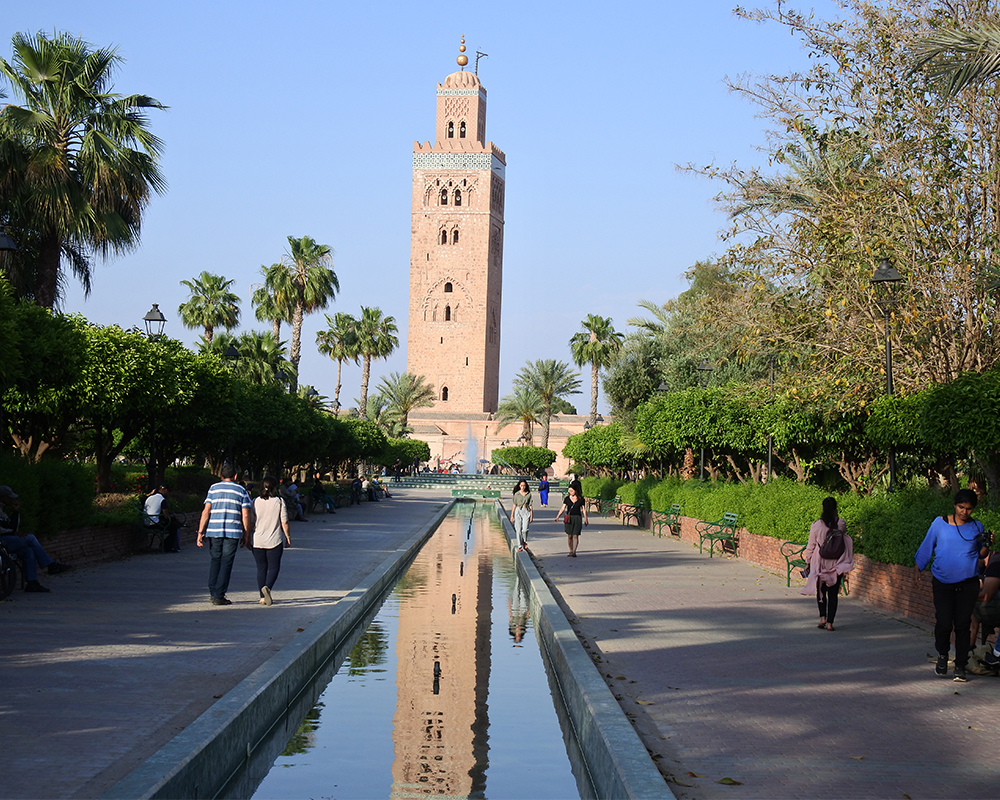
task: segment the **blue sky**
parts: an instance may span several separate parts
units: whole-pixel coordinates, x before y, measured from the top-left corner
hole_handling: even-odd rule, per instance
[[[623,332],[640,299],[663,302],[685,288],[684,273],[694,262],[722,251],[718,233],[727,223],[711,200],[723,187],[676,169],[675,164],[763,164],[766,121],[755,118],[755,108],[727,90],[723,78],[749,72],[781,73],[807,63],[798,41],[779,28],[740,21],[726,2],[524,2],[437,4],[402,2],[174,2],[150,4],[80,0],[37,0],[5,7],[0,54],[10,59],[9,36],[16,31],[69,31],[98,46],[115,45],[126,60],[115,83],[118,92],[146,92],[171,108],[152,115],[152,128],[166,143],[162,166],[170,188],[147,209],[140,249],[96,266],[91,298],[71,284],[63,306],[101,324],[137,325],[155,301],[169,318],[167,333],[193,346],[198,334],[182,327],[176,310],[187,294],[179,282],[207,270],[233,279],[243,302],[243,328],[266,329],[254,319],[249,297],[262,265],[279,260],[289,235],[308,235],[333,247],[341,292],[329,310],[357,314],[362,305],[377,305],[399,323],[402,347],[389,361],[373,364],[373,377],[405,368],[412,145],[434,137],[435,86],[454,70],[459,38],[464,33],[470,55],[485,50],[478,74],[489,94],[487,137],[507,153],[501,395],[527,359],[570,359],[567,341],[589,312],[611,317]],[[337,366],[314,351],[315,332],[326,326],[322,312],[306,320],[300,380],[332,397]],[[343,403],[359,395],[360,368],[345,366]],[[825,15],[836,14],[831,1],[791,5]],[[574,398],[581,412],[590,404],[586,393]]]

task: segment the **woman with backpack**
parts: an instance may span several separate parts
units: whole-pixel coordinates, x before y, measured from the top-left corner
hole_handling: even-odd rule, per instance
[[[932,589],[935,612],[935,645],[938,655],[935,671],[937,675],[943,677],[947,675],[952,634],[953,630],[956,650],[954,680],[964,683],[969,655],[971,618],[980,591],[979,570],[979,559],[988,553],[984,540],[983,525],[971,518],[978,501],[976,493],[969,489],[961,489],[954,496],[954,514],[935,518],[916,554],[917,581],[921,581],[921,573],[931,561]]]
[[[839,516],[836,498],[828,497],[823,500],[821,517],[811,525],[807,547],[804,552],[804,559],[808,566],[807,583],[800,593],[804,595],[816,594],[820,620],[817,627],[832,631],[838,606],[838,598],[844,575],[853,569],[853,541],[846,533],[846,522]]]

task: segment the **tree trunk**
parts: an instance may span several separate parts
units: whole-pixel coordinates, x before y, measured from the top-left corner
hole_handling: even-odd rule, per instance
[[[39,254],[36,269],[35,301],[40,306],[51,309],[54,305],[58,290],[58,281],[61,252],[61,238],[56,232],[49,232],[43,238],[39,248]]]
[[[368,386],[370,374],[370,366],[371,358],[370,354],[365,354],[363,360],[363,369],[361,389],[359,415],[361,419],[367,419],[367,408]]]
[[[275,343],[279,343],[280,341],[281,318],[276,316],[272,323],[272,333]]]
[[[298,371],[300,358],[301,344],[301,333],[304,315],[303,307],[301,303],[296,303],[293,313],[292,322],[292,334],[289,352],[289,359],[292,363],[294,367],[294,373],[291,377],[290,386],[290,393],[294,395],[297,393],[298,383]]]
[[[334,413],[335,417],[339,417],[339,412],[340,408],[339,397],[341,389],[341,377],[343,360],[338,358],[337,365],[338,363],[337,380],[335,390],[335,394]]]
[[[592,364],[591,410],[589,423],[592,427],[596,424],[597,418],[599,371],[598,363],[595,360]]]
[[[544,405],[543,416],[543,435],[542,448],[548,448],[550,426],[552,414],[550,402]]]

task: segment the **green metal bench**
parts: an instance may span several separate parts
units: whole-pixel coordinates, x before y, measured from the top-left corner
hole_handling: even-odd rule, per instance
[[[602,511],[602,500],[598,497],[585,498],[585,504],[588,512],[595,512],[601,515]]]
[[[146,512],[143,504],[136,500],[133,505],[139,516],[138,524],[139,530],[138,539],[143,542],[151,550],[156,542],[160,551],[165,553],[165,542],[170,526],[170,515],[166,513],[159,515],[159,521],[154,522]]]
[[[719,543],[721,552],[725,552],[725,544],[729,544],[735,554],[738,544],[738,517],[736,513],[726,512],[721,519],[713,522],[701,521],[696,524],[696,529],[699,535],[699,552],[703,552],[703,545],[705,540],[710,541],[710,557],[712,557],[715,544]]]
[[[652,512],[651,517],[651,530],[658,536],[662,536],[662,531],[665,527],[671,535],[679,535],[679,527],[681,512],[679,504],[673,504],[668,512]]]
[[[802,556],[807,545],[793,542],[785,542],[780,548],[781,555],[786,559],[786,586],[790,586],[791,573],[796,569],[805,569],[808,565]]]
[[[622,525],[627,525],[630,519],[635,519],[637,527],[642,527],[643,517],[646,510],[646,504],[641,500],[636,500],[634,505],[624,504],[620,504],[619,508]]]
[[[621,504],[621,498],[617,494],[612,501],[604,501],[602,504],[602,514],[606,517],[612,515],[616,517],[619,516],[619,511]]]

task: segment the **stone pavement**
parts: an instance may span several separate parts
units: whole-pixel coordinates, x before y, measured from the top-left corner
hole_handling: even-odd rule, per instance
[[[0,606],[0,681],[0,752],[3,758],[0,798],[97,797],[111,787],[321,615],[433,516],[447,499],[441,492],[405,491],[399,498],[342,509],[335,515],[314,515],[308,523],[292,523],[292,548],[285,552],[272,607],[258,606],[254,561],[247,551],[238,552],[229,593],[233,606],[210,606],[207,592],[208,552],[190,543],[178,554],[151,554],[82,568],[44,580],[52,594],[26,594],[18,591]]]
[[[780,577],[737,559],[700,555],[696,547],[594,515],[583,533],[578,558],[567,558],[566,539],[551,507],[536,515],[529,544],[536,562],[569,611],[569,618],[671,783],[671,789],[681,798],[975,798],[995,795],[999,776],[1000,678],[971,676],[965,685],[934,676],[932,635],[927,627],[884,614],[849,597],[841,600],[833,633],[817,629],[818,613],[814,598],[801,596]],[[742,785],[719,784],[726,777]]]

